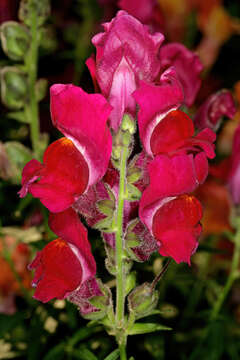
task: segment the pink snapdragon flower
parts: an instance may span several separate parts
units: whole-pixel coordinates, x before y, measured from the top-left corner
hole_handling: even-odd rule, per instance
[[[53,124],[67,137],[58,140],[51,144],[45,152],[43,159],[43,164],[34,159],[27,163],[23,170],[22,183],[22,188],[20,192],[21,197],[25,196],[27,192],[31,193],[34,197],[38,197],[45,206],[52,212],[60,212],[66,209],[70,206],[85,192],[102,178],[106,172],[111,154],[112,142],[110,131],[107,125],[107,120],[111,111],[111,107],[102,95],[98,94],[87,94],[79,87],[72,85],[63,85],[60,84],[51,86],[51,111]]]
[[[80,221],[76,212],[71,207],[63,212],[55,214],[50,214],[49,223],[50,227],[59,237],[48,244],[38,253],[28,269],[35,270],[35,275],[32,284],[36,289],[34,297],[42,302],[46,302],[54,298],[62,299],[65,298],[82,286],[87,281],[95,276],[96,272],[96,266],[87,237],[87,231]]]
[[[221,90],[216,93],[211,95],[200,107],[195,115],[194,120],[195,125],[198,129],[202,129],[207,127],[213,129],[211,130],[217,131],[221,123],[223,115],[231,119],[233,118],[236,112],[236,108],[233,97],[230,91],[225,90]]]
[[[194,102],[201,85],[201,73],[203,69],[203,66],[199,59],[198,55],[188,49],[183,45],[179,43],[171,43],[161,47],[159,58],[160,56],[161,67],[162,71],[168,67],[173,66],[176,71],[183,88],[184,94],[184,102],[187,106],[191,106]]]
[[[239,125],[235,132],[233,143],[232,154],[229,163],[229,171],[227,181],[229,190],[231,194],[233,201],[235,205],[239,205],[240,203],[240,127]]]
[[[105,32],[95,35],[92,40],[93,43],[96,47],[96,62],[91,58],[86,62],[92,75],[97,81],[102,93],[108,100],[112,106],[113,110],[110,116],[111,126],[116,132],[118,128],[124,113],[128,113],[135,117],[136,111],[136,104],[134,99],[131,95],[137,87],[140,80],[144,80],[149,82],[153,82],[159,73],[160,68],[160,64],[158,56],[159,48],[164,38],[161,33],[151,34],[146,26],[142,24],[136,19],[128,14],[124,11],[119,11],[114,19],[111,22],[103,24]]]

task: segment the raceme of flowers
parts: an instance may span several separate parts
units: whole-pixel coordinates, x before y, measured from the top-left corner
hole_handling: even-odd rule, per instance
[[[84,314],[98,310],[89,304],[88,299],[104,292],[101,283],[95,279],[96,267],[86,230],[79,217],[83,216],[88,224],[100,230],[107,251],[109,270],[114,272],[115,233],[114,226],[119,186],[119,155],[127,135],[131,137],[138,126],[142,150],[128,161],[126,184],[128,195],[124,203],[124,218],[123,222],[124,244],[129,260],[146,261],[154,250],[162,255],[173,258],[177,263],[184,262],[190,264],[191,255],[196,251],[201,228],[202,206],[192,193],[206,179],[208,172],[208,159],[214,159],[215,134],[208,126],[196,134],[191,118],[180,109],[182,105],[189,106],[193,104],[200,86],[202,66],[197,56],[181,44],[162,45],[165,37],[160,33],[153,33],[144,25],[124,11],[120,11],[110,23],[104,24],[104,32],[94,36],[92,41],[96,48],[96,56],[91,56],[87,62],[97,93],[90,95],[77,86],[58,84],[50,88],[52,124],[61,131],[64,136],[50,145],[45,152],[42,163],[34,159],[27,163],[23,171],[21,197],[29,193],[38,198],[50,211],[49,226],[58,237],[41,250],[31,264],[29,269],[35,269],[33,284],[36,288],[35,297],[44,302],[54,298],[67,298],[76,303]],[[127,144],[130,155],[134,150],[134,143],[131,139]]]

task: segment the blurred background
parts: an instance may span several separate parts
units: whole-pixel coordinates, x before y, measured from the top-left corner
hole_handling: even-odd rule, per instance
[[[233,219],[237,210],[233,205],[225,183],[223,161],[227,161],[231,155],[234,132],[240,123],[240,0],[159,0],[155,1],[93,0],[40,0],[38,8],[39,15],[38,51],[35,60],[36,89],[41,136],[37,149],[39,160],[48,144],[62,135],[52,126],[49,109],[49,87],[55,83],[73,83],[81,86],[85,91],[94,92],[94,87],[85,62],[94,50],[91,41],[92,36],[101,30],[101,23],[111,20],[119,9],[124,9],[150,27],[152,31],[162,31],[165,36],[165,42],[180,42],[190,49],[197,52],[203,64],[202,85],[195,103],[188,111],[190,115],[194,115],[199,106],[212,94],[222,89],[229,89],[233,95],[237,110],[232,119],[223,118],[217,132],[217,157],[212,163],[209,177],[196,193],[204,206],[203,229],[199,249],[193,257],[191,267],[185,264],[178,265],[172,262],[159,285],[160,297],[159,308],[162,312],[151,319],[172,328],[172,331],[129,337],[128,353],[136,359],[154,359],[197,360],[240,359],[240,283],[238,277],[229,291],[226,300],[216,321],[209,323],[209,315],[230,274],[234,246],[232,240],[235,233]],[[26,105],[31,95],[31,75],[23,60],[25,52],[31,42],[31,24],[26,1],[12,0],[0,0],[1,45],[0,58],[1,117],[0,122],[0,282],[0,359],[15,359],[24,360],[81,359],[86,360],[103,359],[116,348],[115,339],[107,335],[100,325],[87,326],[87,321],[80,317],[77,308],[66,300],[55,300],[43,305],[32,298],[31,280],[33,274],[26,269],[35,253],[54,237],[47,224],[48,213],[38,200],[29,196],[21,200],[17,193],[20,189],[22,167],[33,157],[33,147]],[[104,250],[99,232],[89,229],[89,236],[98,267],[98,276],[113,287],[112,279],[104,267]],[[162,258],[155,253],[147,263],[136,263],[135,267],[139,281],[150,280],[162,269]]]

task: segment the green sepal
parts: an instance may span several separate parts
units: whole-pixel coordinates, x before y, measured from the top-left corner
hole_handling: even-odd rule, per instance
[[[141,177],[142,176],[142,172],[140,168],[136,167],[129,167],[127,173],[127,181],[129,184],[133,184],[138,181]]]
[[[101,231],[106,232],[113,232],[113,221],[112,216],[108,217],[107,217],[99,221],[95,224],[94,224],[93,228],[94,228]]]
[[[144,334],[159,331],[167,331],[172,330],[171,328],[160,324],[154,323],[135,323],[128,331],[128,335],[133,335]]]
[[[27,100],[28,94],[28,86],[26,74],[17,67],[8,67],[8,66],[1,69],[0,73],[1,83],[1,97],[3,104],[12,109],[19,109],[23,108]]]
[[[127,188],[125,196],[126,200],[131,201],[137,201],[141,198],[142,194],[140,190],[138,188],[131,184],[127,184]]]
[[[158,303],[159,298],[159,294],[156,290],[152,289],[152,285],[146,282],[141,285],[137,287],[129,294],[128,299],[128,303],[129,311],[133,313],[135,318],[138,319],[149,315],[156,307]]]
[[[46,149],[49,143],[49,134],[47,133],[41,133],[39,137],[37,149],[37,154],[36,152],[35,157],[39,160],[41,160]]]
[[[115,203],[111,200],[105,199],[107,200],[101,200],[96,203],[96,206],[101,213],[107,216],[113,216],[113,214],[115,207]]]
[[[18,12],[19,19],[29,27],[31,27],[33,21],[37,21],[37,26],[40,27],[46,20],[49,17],[50,13],[50,1],[48,0],[21,0],[19,10],[19,14]]]
[[[125,291],[125,295],[126,295],[131,291],[133,290],[136,285],[136,271],[133,271],[129,273],[126,278]]]
[[[46,95],[48,86],[48,80],[43,78],[42,78],[36,81],[35,88],[36,98],[39,103]]]
[[[16,61],[23,60],[30,45],[30,35],[28,29],[20,23],[13,21],[7,21],[2,24],[0,28],[1,40],[3,50],[7,56],[11,59]]]

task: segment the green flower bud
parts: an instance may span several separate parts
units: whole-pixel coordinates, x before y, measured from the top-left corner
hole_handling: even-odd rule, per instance
[[[148,283],[144,283],[133,290],[128,297],[128,300],[129,310],[133,312],[135,316],[136,319],[146,316],[152,312],[156,307],[158,302],[159,296],[157,291],[156,290],[152,290],[151,286],[152,285]]]
[[[136,272],[134,271],[130,273],[129,273],[126,279],[125,292],[127,294],[135,287],[136,283]]]
[[[26,101],[28,93],[28,89],[27,78],[25,74],[20,70],[16,67],[5,67],[0,71],[1,83],[1,94],[2,102],[8,107],[12,109],[19,109],[23,107]]]
[[[1,41],[3,50],[8,57],[13,60],[23,60],[25,55],[28,50],[30,43],[30,36],[27,28],[19,23],[12,21],[7,21],[2,24],[0,29]]]
[[[46,20],[49,17],[50,13],[50,1],[48,0],[21,0],[20,6],[19,9],[19,19],[23,22],[28,26],[31,27],[31,25],[33,21],[37,21],[37,26],[40,27]]]
[[[40,79],[36,82],[35,87],[37,101],[41,101],[46,95],[47,91],[48,83],[47,79],[42,78]]]
[[[128,114],[124,114],[121,125],[122,130],[125,131],[129,132],[132,136],[135,133],[136,129],[135,123],[131,116]]]

